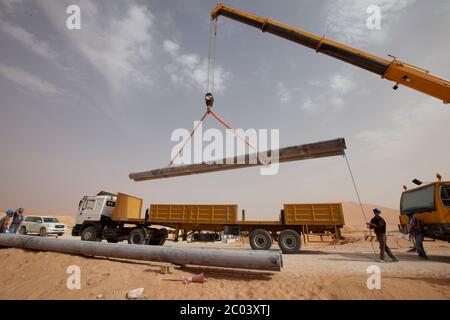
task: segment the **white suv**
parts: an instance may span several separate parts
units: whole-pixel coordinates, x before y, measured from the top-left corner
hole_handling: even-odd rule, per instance
[[[19,233],[22,234],[34,233],[40,236],[45,236],[49,234],[55,234],[59,236],[62,236],[66,230],[67,226],[64,224],[59,222],[55,217],[45,216],[25,216],[23,222],[19,230]]]

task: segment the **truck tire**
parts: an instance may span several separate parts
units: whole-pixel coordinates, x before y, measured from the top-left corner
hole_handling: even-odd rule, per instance
[[[250,235],[250,244],[253,250],[268,250],[271,248],[272,242],[272,238],[268,231],[267,231],[263,229],[257,229],[253,231],[252,231]]]
[[[280,248],[284,254],[292,254],[296,253],[300,250],[301,246],[301,239],[299,233],[291,229],[287,229],[282,231],[278,237],[278,244]]]
[[[150,245],[155,245],[160,246],[164,244],[166,239],[163,235],[160,235],[160,236],[150,239],[148,243]]]
[[[96,227],[91,225],[84,228],[81,233],[81,240],[86,241],[97,241],[99,240],[97,236],[97,232]]]
[[[130,233],[128,237],[128,243],[131,244],[137,244],[141,245],[146,243],[147,238],[147,234],[145,230],[141,228],[134,228]]]

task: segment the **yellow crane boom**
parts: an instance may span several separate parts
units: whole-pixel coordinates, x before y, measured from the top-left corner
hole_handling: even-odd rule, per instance
[[[449,81],[433,75],[427,71],[396,59],[390,60],[362,51],[332,40],[309,33],[294,27],[289,26],[274,20],[262,17],[221,4],[218,4],[216,8],[211,12],[211,18],[216,19],[221,15],[242,23],[252,26],[261,30],[300,44],[322,53],[380,75],[381,77],[395,82],[394,89],[397,89],[400,84],[442,100],[446,104],[450,102],[450,83]]]

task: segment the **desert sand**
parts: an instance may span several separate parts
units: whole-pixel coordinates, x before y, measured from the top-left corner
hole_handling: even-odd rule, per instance
[[[379,263],[373,251],[378,252],[378,243],[366,240],[367,231],[363,229],[364,221],[357,205],[349,203],[344,206],[347,223],[352,222],[344,228],[345,241],[338,244],[326,242],[305,242],[300,253],[292,255],[283,255],[284,266],[281,272],[265,272],[189,266],[181,268],[171,266],[170,273],[162,274],[160,263],[76,256],[47,252],[37,252],[8,248],[0,248],[2,271],[0,275],[0,299],[125,299],[126,292],[143,286],[145,299],[360,299],[450,299],[450,244],[440,241],[424,243],[430,257],[428,261],[420,260],[415,253],[407,253],[410,243],[397,230],[398,212],[393,209],[384,209],[385,218],[389,224],[388,243],[401,262],[394,263]],[[165,246],[208,247],[251,250],[247,239],[232,244],[216,243],[192,243],[167,241]],[[69,276],[66,272],[69,265],[78,265],[81,270],[81,289],[68,289],[66,283]],[[368,277],[367,268],[372,265],[378,265],[381,271],[381,288],[370,290],[366,285]],[[185,286],[180,279],[203,272],[207,280],[204,284],[196,283]],[[73,217],[59,217],[62,222],[73,224]],[[365,205],[367,217],[371,217],[371,205]],[[278,246],[274,244],[271,250],[278,250]],[[63,237],[71,238],[70,231]]]

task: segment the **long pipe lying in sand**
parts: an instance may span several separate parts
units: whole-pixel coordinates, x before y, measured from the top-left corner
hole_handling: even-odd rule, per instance
[[[167,262],[177,265],[193,265],[232,268],[260,270],[275,271],[280,271],[282,266],[282,254],[278,252],[225,249],[182,248],[176,247],[163,247],[144,245],[128,245],[108,243],[73,240],[56,239],[22,235],[4,234],[0,234],[0,246],[43,251],[50,251],[71,254],[119,258],[126,259],[163,262]]]
[[[150,180],[197,174],[256,166],[265,165],[268,160],[275,158],[273,162],[277,163],[302,160],[343,155],[346,148],[344,137],[332,140],[324,141],[282,148],[277,150],[259,153],[256,157],[256,153],[232,158],[222,159],[217,163],[201,163],[162,168],[142,172],[130,173],[128,178],[138,181]]]

